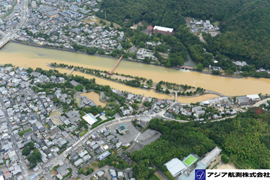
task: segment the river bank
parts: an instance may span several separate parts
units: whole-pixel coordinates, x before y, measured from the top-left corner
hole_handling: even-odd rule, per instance
[[[178,97],[197,97],[202,96],[208,94],[213,94],[221,97],[226,95],[213,91],[209,90],[204,91],[206,92],[195,94],[190,96],[186,95],[187,96],[182,95],[178,95]],[[105,80],[117,83],[128,86],[127,84],[123,83],[120,82],[114,79],[110,79],[103,76],[104,75],[99,76],[94,74],[89,73],[78,70],[75,68],[72,72],[74,71],[85,74],[93,76],[104,79]],[[169,94],[156,91],[151,88],[147,89],[148,88],[135,87],[134,88],[142,89],[143,90],[152,91],[152,89],[155,93],[162,94],[166,94],[171,97],[175,95],[174,93],[169,93]],[[50,64],[48,64],[49,67],[56,70],[59,69],[63,69],[67,70],[67,69],[71,71],[73,69],[71,68],[65,67],[53,66]],[[146,79],[146,81],[148,80],[150,79]],[[156,84],[155,82],[152,83]],[[134,87],[133,86],[130,86],[130,87]],[[79,68],[78,66],[77,68]],[[84,68],[83,70],[85,70]]]
[[[118,60],[119,59],[118,57],[114,57],[109,55],[104,55],[96,53],[97,54],[90,55],[85,52],[78,51],[67,49],[60,48],[54,47],[45,46],[31,43],[24,42],[13,40],[9,41],[15,43],[16,43],[29,46],[35,47],[48,49],[62,51],[75,53],[87,55],[92,56],[102,57],[105,58],[114,59]],[[150,65],[159,66],[166,68],[177,70],[179,70],[184,69],[179,66],[166,67],[165,65],[152,63],[149,64],[142,61],[131,59],[122,58],[122,60],[127,61],[139,63]],[[215,75],[211,73],[198,71],[195,69],[190,69],[187,71],[195,71],[199,73],[216,76],[225,77],[229,78],[240,79],[244,77],[235,76],[223,75]],[[191,59],[192,63],[187,62],[189,63],[187,64],[194,65],[195,67],[195,63],[193,63],[193,61],[189,55],[188,59]]]
[[[114,73],[123,74],[134,76],[138,76],[153,80],[153,82],[160,82],[158,81],[170,82],[178,84],[186,84],[195,87],[199,87],[220,93],[226,96],[237,96],[251,94],[270,94],[270,79],[262,78],[259,79],[255,78],[229,78],[210,75],[193,71],[177,70],[160,66],[155,66],[147,64],[128,61],[121,61],[114,71]],[[97,56],[92,56],[76,53],[42,48],[9,42],[0,52],[0,64],[12,64],[24,68],[30,67],[34,69],[39,67],[45,70],[49,70],[48,63],[60,63],[92,69],[99,69],[104,71],[110,71],[117,61],[107,57],[105,58]],[[114,83],[103,79],[99,79],[100,83],[106,84],[116,89],[131,92],[135,94],[147,94],[151,97],[163,98],[158,94],[153,92],[130,87],[125,85],[121,85],[118,83]],[[77,74],[84,77],[84,74],[73,72]],[[70,73],[66,69],[65,73]],[[169,96],[161,95],[165,98]],[[197,98],[199,102],[202,98]],[[94,78],[92,76],[88,78]]]
[[[15,43],[16,43],[24,45],[31,46],[35,47],[48,49],[69,52],[81,54],[92,56],[102,57],[104,58],[115,59],[117,60],[121,57],[114,57],[109,55],[105,55],[99,54],[97,53],[92,55],[88,54],[85,52],[78,51],[66,49],[54,47],[45,46],[31,43],[24,42],[13,40],[9,41]],[[131,59],[122,58],[121,60],[133,62],[145,64],[149,64],[142,61]],[[170,68],[178,70],[182,68],[178,67],[167,67],[164,65],[160,64],[150,63],[149,65],[159,66],[167,68]]]

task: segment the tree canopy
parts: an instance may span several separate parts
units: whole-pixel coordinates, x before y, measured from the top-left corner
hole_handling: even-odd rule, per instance
[[[159,139],[146,146],[141,150],[132,152],[131,157],[135,162],[149,162],[150,166],[154,164],[155,165],[166,173],[167,170],[164,164],[173,158],[178,158],[181,160],[192,152],[200,156],[201,156],[211,150],[216,146],[218,146],[222,149],[224,153],[229,155],[232,160],[231,161],[236,163],[239,168],[261,169],[260,168],[270,169],[270,156],[269,135],[270,115],[265,113],[266,114],[257,115],[253,110],[248,110],[248,112],[241,114],[234,118],[223,121],[207,123],[192,122],[186,123],[180,123],[176,121],[165,121],[161,119],[153,119],[150,121],[149,128],[159,131],[163,134]],[[223,156],[222,160],[226,163],[228,162],[227,156]],[[145,173],[144,179],[148,179],[149,173]],[[141,172],[137,176],[138,177],[142,176]]]
[[[108,0],[101,1],[101,11],[96,14],[103,19],[106,11],[108,20],[118,23],[123,27],[129,27],[141,21],[145,24],[158,25],[173,28],[176,32],[175,36],[180,39],[179,48],[181,44],[185,45],[191,55],[192,59],[206,67],[211,63],[213,55],[219,58],[218,66],[224,68],[230,74],[236,70],[236,66],[232,64],[231,59],[235,60],[246,61],[248,64],[255,65],[256,69],[262,67],[266,69],[270,69],[270,58],[269,54],[270,48],[270,15],[270,2],[262,0],[243,0],[239,1],[231,0],[135,0],[118,0],[114,1]],[[199,40],[199,38],[189,32],[189,30],[177,29],[186,23],[183,17],[191,17],[206,20],[210,20],[212,24],[219,20],[220,24],[221,34],[213,37],[209,34],[203,33],[203,36],[207,43],[203,45]],[[174,55],[169,57],[169,61],[162,63],[168,66],[172,66],[182,64],[182,60],[183,56],[179,55]],[[204,47],[211,53],[206,55],[203,51]],[[157,48],[158,51],[165,51],[163,46]],[[139,38],[135,44],[139,44],[142,42]],[[253,73],[247,75],[259,76]],[[125,22],[126,18],[129,21]]]

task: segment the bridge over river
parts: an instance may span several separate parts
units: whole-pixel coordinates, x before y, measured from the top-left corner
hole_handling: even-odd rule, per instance
[[[0,42],[0,49],[6,45],[11,39],[11,35],[4,37]]]

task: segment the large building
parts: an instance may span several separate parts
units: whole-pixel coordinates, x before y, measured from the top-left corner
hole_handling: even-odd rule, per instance
[[[184,163],[177,158],[173,158],[173,159],[165,164],[164,164],[167,168],[169,172],[170,172],[173,177],[175,177],[179,175],[181,173],[183,173],[183,170],[184,172],[187,168]]]
[[[201,161],[203,164],[207,166],[210,165],[213,160],[215,160],[215,158],[219,155],[222,150],[220,148],[216,147],[212,150],[212,151],[207,154]]]
[[[92,125],[98,121],[95,117],[96,116],[92,116],[94,115],[90,113],[88,115],[87,113],[84,117],[83,115],[83,119],[89,123],[91,125]]]
[[[196,168],[191,171],[186,170],[180,175],[178,180],[195,180],[195,170],[198,169],[204,169],[212,163],[219,155],[222,150],[220,148],[216,147],[213,150],[206,154],[206,156],[196,164]]]
[[[172,35],[173,33],[173,28],[162,27],[160,26],[155,26],[153,29],[153,33],[160,33],[166,35]]]
[[[117,129],[120,134],[127,134],[125,133],[129,130],[128,129],[124,123],[123,125],[122,125],[119,127]]]
[[[250,102],[253,103],[257,102],[261,100],[260,96],[258,94],[255,94],[251,95],[246,95]]]
[[[105,151],[105,152],[98,156],[97,159],[100,161],[104,160],[106,158],[112,154],[108,151]]]
[[[50,11],[45,14],[50,18],[57,17],[58,17],[58,12],[56,11]]]
[[[247,96],[239,96],[241,97],[236,97],[236,102],[237,104],[242,106],[243,105],[248,105],[249,104],[249,100]]]
[[[37,4],[36,1],[32,1],[31,5],[33,9],[37,8]]]

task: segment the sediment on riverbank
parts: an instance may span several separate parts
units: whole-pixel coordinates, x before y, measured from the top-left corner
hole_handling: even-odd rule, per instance
[[[45,46],[31,43],[24,42],[13,40],[9,41],[11,42],[26,45],[35,47],[49,49],[54,50],[58,50],[62,51],[75,53],[88,55],[91,56],[103,57],[105,58],[114,59],[118,60],[119,58],[118,57],[114,57],[109,55],[104,55],[98,54],[90,55],[84,52],[67,49],[60,48],[54,47]],[[139,63],[151,65],[163,67],[172,69],[177,70],[181,70],[183,69],[179,66],[167,67],[165,65],[152,63],[149,64],[142,61],[131,59],[122,58],[122,60],[127,61]],[[187,71],[195,71],[204,74],[223,77],[229,78],[238,79],[244,78],[242,77],[235,76],[223,75],[215,75],[211,73],[198,71],[194,69],[190,69]]]
[[[120,74],[126,74],[134,77],[138,76],[153,80],[153,82],[159,82],[161,81],[168,82],[196,87],[201,87],[208,90],[212,90],[223,94],[227,96],[237,96],[245,94],[256,94],[261,93],[266,94],[270,94],[270,79],[260,78],[261,79],[253,78],[246,78],[240,79],[230,78],[226,78],[218,76],[212,76],[194,71],[180,71],[169,68],[147,65],[149,64],[136,63],[128,61],[121,61],[118,65],[114,72]],[[30,67],[34,69],[39,68],[46,70],[52,69],[47,66],[48,63],[66,64],[73,66],[77,66],[92,69],[97,69],[109,72],[115,64],[117,60],[95,56],[90,56],[83,54],[52,50],[44,48],[38,48],[33,46],[29,46],[10,42],[0,52],[0,64],[12,64],[24,68]],[[108,85],[118,90],[131,92],[134,94],[143,94],[148,97],[167,98],[174,98],[168,96],[165,94],[159,94],[152,91],[148,91],[108,81],[100,78],[95,78],[99,84]],[[203,98],[197,97],[193,98],[187,97],[187,98],[179,96],[179,102],[189,102],[200,101],[204,100],[207,98],[212,98],[215,96],[208,95]],[[90,76],[77,72],[72,73],[79,76],[87,76],[91,79],[95,76]],[[62,73],[69,73],[71,70],[58,70]],[[115,79],[117,76],[113,76]]]
[[[186,95],[187,96],[182,95],[178,95],[178,97],[186,97],[186,98],[190,97],[190,98],[194,97],[198,97],[208,94],[213,94],[219,96],[226,96],[222,94],[214,91],[206,90],[206,91],[202,93],[196,94],[190,96]],[[96,77],[116,83],[128,86],[127,84],[119,82],[113,79],[109,79],[102,76],[99,76],[85,72],[84,72],[77,70],[73,70],[74,71],[85,74]],[[59,68],[59,69],[72,70],[72,69],[73,68],[55,67],[50,64],[48,64],[49,67],[54,69],[58,69]],[[155,93],[161,94],[165,94],[171,97],[171,96],[175,96],[174,95],[173,93],[168,94],[157,91],[154,90]],[[152,89],[143,88],[139,87],[137,87],[129,86],[131,87],[144,90],[151,91]]]

